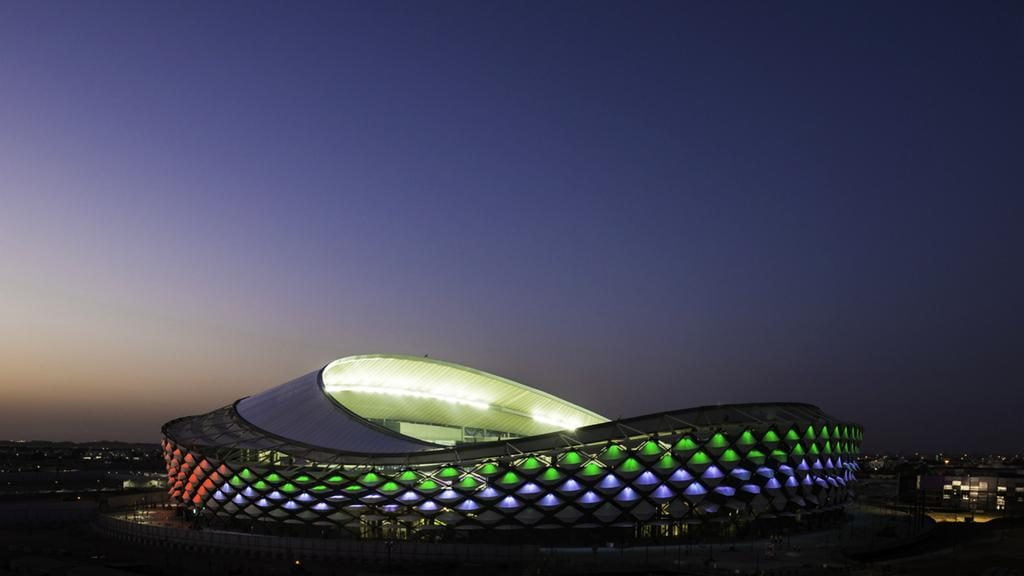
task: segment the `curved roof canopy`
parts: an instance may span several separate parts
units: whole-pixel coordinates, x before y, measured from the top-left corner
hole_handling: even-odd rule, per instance
[[[513,436],[531,436],[607,422],[607,418],[546,393],[504,378],[468,367],[427,358],[391,355],[368,355],[343,358],[329,364],[321,371],[324,392],[346,408],[364,419],[410,423],[414,426],[402,426],[402,434],[417,436],[415,424],[480,429]]]
[[[381,429],[357,417],[334,402],[324,393],[319,384],[319,370],[255,395],[242,399],[235,404],[234,411],[247,422],[280,438],[328,449],[346,452],[392,453],[418,451],[437,446]]]
[[[639,416],[613,422],[585,409],[535,389],[475,369],[431,359],[402,356],[375,355],[344,358],[318,370],[203,415],[179,418],[163,425],[164,437],[186,447],[215,447],[222,458],[271,458],[271,451],[313,462],[338,464],[407,465],[496,457],[503,455],[547,451],[567,445],[601,443],[624,434],[641,436],[713,429],[759,427],[823,425],[836,420],[813,405],[793,403],[765,403],[705,406]]]

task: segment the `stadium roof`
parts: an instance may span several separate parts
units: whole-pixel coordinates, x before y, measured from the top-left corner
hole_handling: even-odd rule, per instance
[[[492,374],[464,366],[427,358],[390,355],[366,355],[339,359],[327,365],[322,372],[322,381],[325,392],[345,407],[363,418],[379,420],[398,420],[428,424],[449,425],[491,430],[521,436],[530,436],[607,422],[607,418],[544,392]]]
[[[815,406],[795,403],[762,403],[696,407],[612,421],[545,393],[481,371],[431,359],[401,356],[376,355],[345,358],[297,379],[206,414],[177,419],[164,425],[164,434],[182,445],[214,447],[225,456],[237,450],[274,451],[322,463],[415,463],[541,451],[611,439],[673,431],[679,432],[712,426],[759,425],[769,423],[826,421],[829,417]],[[517,437],[445,447],[382,425],[388,415],[414,416],[418,420],[454,418],[452,424],[485,423],[518,431]],[[575,428],[552,423],[555,417],[567,422],[579,417],[584,425]],[[551,422],[534,417],[551,415]]]

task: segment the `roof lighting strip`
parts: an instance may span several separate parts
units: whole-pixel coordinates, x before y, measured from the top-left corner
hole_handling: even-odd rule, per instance
[[[458,405],[464,405],[483,410],[489,409],[490,405],[486,402],[476,399],[433,393],[420,390],[380,386],[340,384],[333,384],[324,386],[325,391],[332,393],[339,392],[349,392],[382,394],[392,396],[430,399]]]

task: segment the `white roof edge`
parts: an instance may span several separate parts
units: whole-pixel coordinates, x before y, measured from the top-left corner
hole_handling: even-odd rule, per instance
[[[366,354],[339,358],[325,365],[321,370],[321,374],[332,366],[343,362],[367,359],[393,359],[428,363],[470,373],[482,377],[493,380],[505,385],[519,389],[568,406],[598,421],[598,423],[611,421],[610,419],[579,405],[549,393],[495,374],[460,364],[432,358],[399,354]],[[323,387],[323,380],[321,376],[320,381]]]

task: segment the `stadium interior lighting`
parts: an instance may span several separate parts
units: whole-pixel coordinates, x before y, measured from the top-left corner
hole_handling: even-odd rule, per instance
[[[348,392],[382,394],[393,396],[427,399],[442,401],[447,403],[468,406],[482,410],[490,409],[489,403],[476,399],[433,393],[420,390],[401,388],[383,385],[341,384],[325,385],[325,391],[330,393],[343,392]]]
[[[534,421],[545,424],[558,427],[561,429],[570,430],[574,430],[580,426],[580,422],[562,419],[534,412],[531,416]]]

